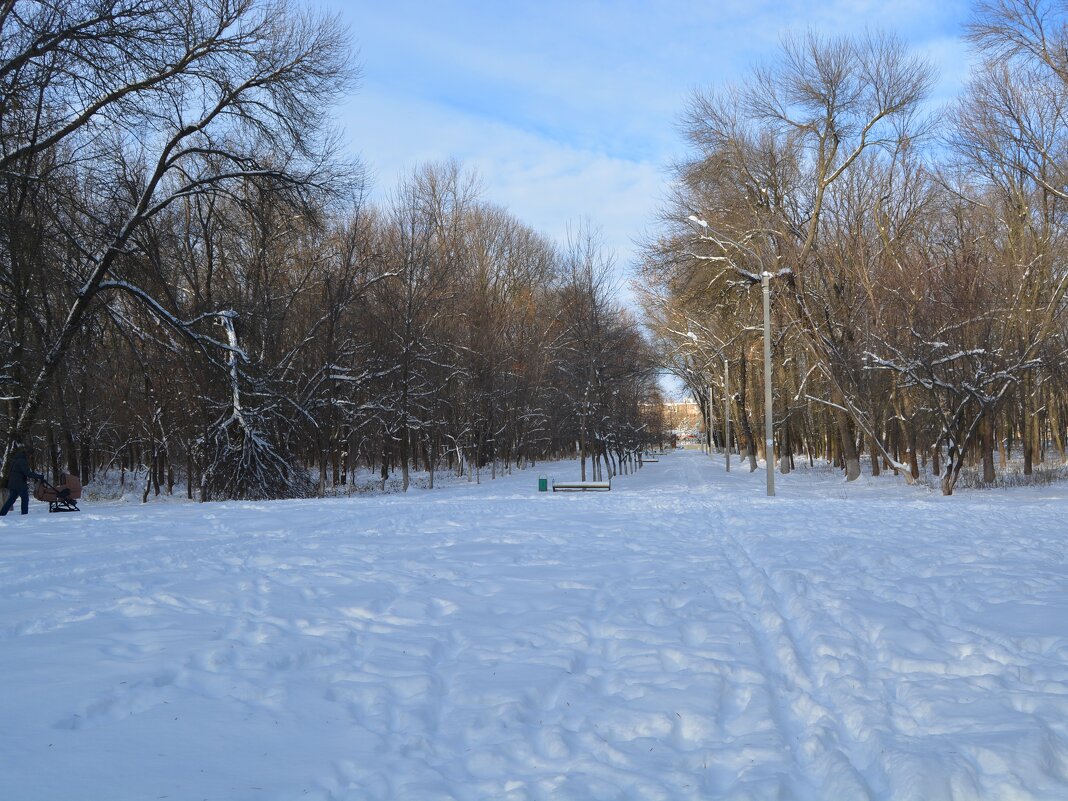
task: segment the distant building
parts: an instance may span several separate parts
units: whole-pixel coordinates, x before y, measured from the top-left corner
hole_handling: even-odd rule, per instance
[[[649,427],[649,431],[655,431],[667,434],[674,434],[683,439],[700,437],[704,431],[704,424],[700,406],[693,401],[679,402],[666,401],[661,403],[641,403],[642,410]]]
[[[663,412],[666,430],[675,431],[681,434],[701,432],[704,428],[703,417],[700,406],[696,402],[689,401],[685,402],[664,402],[663,407]]]

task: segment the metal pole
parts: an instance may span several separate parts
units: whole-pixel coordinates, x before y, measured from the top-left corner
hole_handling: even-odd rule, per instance
[[[771,355],[770,293],[770,282],[771,274],[765,270],[761,275],[761,280],[763,292],[764,332],[764,369],[765,391],[765,436],[766,458],[767,494],[770,497],[775,495],[774,480],[773,413],[772,404],[772,391],[771,378],[772,374]]]
[[[706,428],[706,435],[708,450],[708,454],[711,456],[713,452],[713,438],[712,434],[713,414],[712,387],[708,385],[707,390],[707,398],[708,418]]]
[[[730,406],[729,377],[729,362],[725,356],[724,361],[724,408],[725,430],[724,436],[725,456],[725,471],[730,473],[730,458],[731,446],[730,423]]]
[[[703,411],[703,424],[705,427],[705,436],[702,437],[702,452],[708,454],[707,433],[710,423],[710,410],[706,403],[701,405],[705,407]]]

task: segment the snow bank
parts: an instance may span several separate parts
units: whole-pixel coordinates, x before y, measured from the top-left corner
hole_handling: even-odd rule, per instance
[[[1068,493],[1062,486],[943,497],[872,480],[852,485],[800,473],[777,477],[780,498],[765,499],[762,473],[724,472],[718,460],[684,451],[613,482],[611,494],[538,494],[532,471],[491,482],[409,494],[312,501],[141,506],[92,504],[79,514],[0,519],[0,798],[22,801],[158,799],[711,799],[1068,799]]]

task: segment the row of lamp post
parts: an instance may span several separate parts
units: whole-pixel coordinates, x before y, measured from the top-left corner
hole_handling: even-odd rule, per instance
[[[729,378],[729,361],[725,352],[718,347],[713,345],[723,362],[724,414],[724,442],[725,468],[726,472],[730,472],[730,407]],[[709,411],[709,418],[707,428],[709,453],[711,453],[712,442],[711,427],[711,413],[713,401],[712,396],[712,386],[707,386],[707,407]]]
[[[775,496],[774,466],[773,408],[772,381],[770,301],[770,282],[773,275],[763,268],[760,277],[763,299],[764,386],[765,392],[765,441],[767,496],[771,497]],[[729,367],[725,352],[719,351],[724,363],[725,450],[725,466],[728,473],[730,469],[730,439],[728,373]],[[704,229],[709,227],[707,221],[692,215],[687,219]],[[711,390],[709,386],[709,408],[711,411]]]

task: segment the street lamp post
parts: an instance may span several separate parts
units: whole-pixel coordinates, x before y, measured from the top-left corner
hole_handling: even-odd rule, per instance
[[[774,459],[772,389],[770,299],[770,279],[774,276],[764,268],[759,277],[763,292],[764,338],[765,408],[765,446],[766,454],[767,494],[770,498],[775,495],[774,482]],[[763,264],[760,256],[747,246],[720,236],[709,236],[704,233],[700,233],[701,238],[709,238],[724,251],[728,250],[727,245],[735,247],[753,257],[758,264]],[[727,433],[726,468],[729,472],[729,419],[728,394],[725,390],[725,425]],[[705,231],[711,231],[709,223],[692,213],[686,219]],[[725,388],[726,390],[728,367],[724,358]],[[746,278],[755,283],[755,276],[745,272]],[[780,270],[779,275],[790,272]]]
[[[707,415],[706,430],[707,453],[710,457],[713,452],[713,438],[712,433],[713,417],[712,388],[710,385],[706,387],[707,407],[708,411]]]
[[[764,340],[765,421],[765,433],[767,494],[770,498],[775,495],[774,478],[773,416],[772,401],[772,383],[770,304],[770,280],[772,275],[765,270],[761,274],[761,281],[763,292]]]
[[[723,361],[724,424],[724,439],[723,443],[725,462],[725,472],[730,472],[730,450],[731,446],[730,415],[729,367],[729,360],[726,352],[715,345],[711,345]],[[707,390],[709,415],[708,442],[709,454],[713,452],[711,431],[712,411],[712,386],[708,386]],[[706,368],[710,366],[710,361]]]
[[[731,443],[730,420],[729,367],[729,362],[724,353],[724,418],[725,422],[724,441],[725,463],[725,472],[730,472],[730,457]]]

